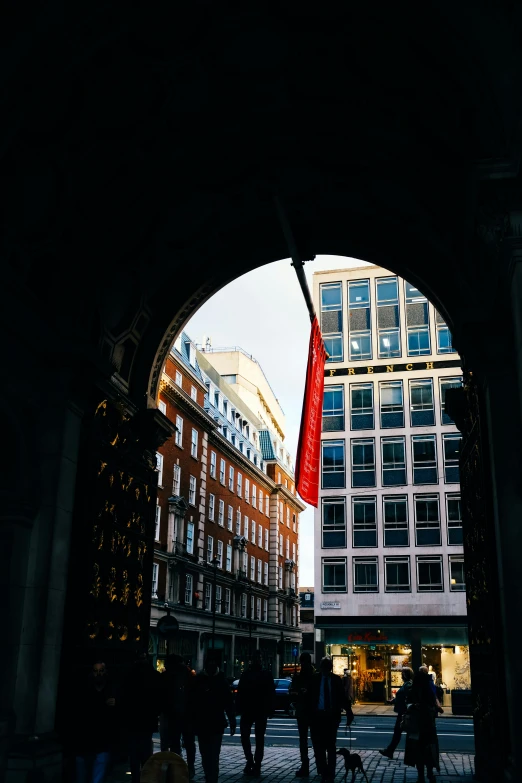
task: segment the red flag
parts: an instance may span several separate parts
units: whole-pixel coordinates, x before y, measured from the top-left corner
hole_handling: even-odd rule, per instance
[[[317,318],[314,317],[311,330],[305,389],[299,438],[296,459],[296,486],[300,496],[306,502],[317,507],[318,503],[320,464],[320,451],[322,420],[322,413],[324,390],[324,367],[327,356]]]

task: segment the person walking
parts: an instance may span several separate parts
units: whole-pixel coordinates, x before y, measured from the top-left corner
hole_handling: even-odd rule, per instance
[[[182,756],[182,739],[186,752],[190,780],[195,776],[195,763],[196,749],[194,728],[192,724],[192,712],[189,708],[190,701],[195,681],[195,677],[180,655],[171,653],[165,660],[165,672],[162,676],[165,680],[164,706],[162,720],[162,733],[160,739],[160,746],[162,751],[169,750]]]
[[[241,741],[246,762],[243,774],[251,776],[259,776],[264,755],[264,743],[268,717],[272,716],[274,711],[275,685],[273,677],[262,665],[261,653],[257,650],[254,654],[251,666],[241,676],[239,680],[237,694],[238,711],[240,715],[240,727]],[[255,753],[253,756],[250,738],[253,725],[255,728]]]
[[[421,670],[414,676],[412,685],[409,695],[406,716],[406,745],[404,763],[408,766],[416,767],[418,775],[417,783],[425,783],[424,768],[426,768],[428,781],[435,781],[434,769],[440,772],[438,742],[436,727],[436,718],[438,711],[437,701],[432,688],[432,679],[427,672]]]
[[[141,768],[153,753],[153,745],[152,736],[158,729],[158,717],[161,711],[161,692],[162,676],[154,668],[147,653],[143,652],[136,657],[134,664],[123,683],[119,712],[121,721],[127,740],[132,783],[140,783]]]
[[[233,697],[225,677],[218,667],[218,660],[210,651],[206,658],[204,670],[196,676],[194,686],[192,690],[190,703],[191,723],[198,738],[198,742],[206,783],[217,783],[219,774],[219,760],[223,734],[227,724],[225,713],[230,724],[230,736],[234,736],[236,729],[236,721]]]
[[[320,662],[320,672],[313,676],[311,683],[311,702],[313,709],[311,732],[318,773],[323,777],[321,783],[333,783],[335,775],[336,761],[336,749],[337,733],[343,709],[349,710],[349,706],[341,678],[332,673],[333,665],[330,656],[325,656]]]
[[[80,686],[79,692],[72,694],[73,702],[72,706],[74,731],[73,743],[75,750],[76,783],[104,783],[112,752],[118,740],[116,713],[116,700],[114,686],[108,676],[105,662],[100,660],[94,662],[88,681]]]
[[[301,764],[300,768],[296,771],[296,777],[308,777],[309,773],[308,742],[308,733],[311,726],[313,712],[310,700],[310,687],[312,679],[315,674],[315,669],[312,664],[310,653],[303,652],[300,656],[300,671],[293,676],[290,691],[290,696],[292,701],[295,706],[299,739],[299,744]]]
[[[402,667],[402,677],[403,683],[397,692],[392,702],[394,705],[394,711],[397,715],[392,738],[388,746],[384,749],[378,752],[392,761],[395,751],[400,741],[403,729],[402,724],[403,717],[406,712],[406,708],[408,703],[413,679],[413,670],[409,667]]]

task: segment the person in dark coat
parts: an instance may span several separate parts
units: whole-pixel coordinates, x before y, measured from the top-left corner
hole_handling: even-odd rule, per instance
[[[246,762],[244,774],[251,776],[259,776],[261,771],[261,765],[264,755],[264,742],[268,718],[274,714],[275,686],[273,677],[262,665],[261,652],[255,651],[251,666],[240,676],[237,693],[238,711],[241,716],[240,724],[241,740]],[[250,738],[253,725],[255,728],[255,736],[256,748],[253,756]]]
[[[196,676],[191,696],[190,707],[193,729],[198,737],[198,741],[206,783],[217,783],[219,774],[219,760],[223,734],[227,724],[225,717],[226,712],[230,725],[230,735],[234,736],[236,729],[236,721],[233,697],[228,683],[218,667],[218,661],[210,652],[206,659],[204,670]]]
[[[169,750],[182,756],[181,744],[182,738],[186,752],[190,780],[195,776],[195,761],[196,749],[194,728],[192,724],[192,712],[189,707],[195,681],[195,677],[180,655],[173,654],[168,656],[165,662],[165,672],[162,676],[164,683],[164,695],[163,734],[161,738],[161,751]]]
[[[395,750],[400,742],[402,731],[402,722],[403,716],[406,711],[407,704],[409,703],[413,677],[413,670],[408,667],[403,667],[402,674],[403,684],[398,690],[393,701],[394,706],[394,710],[397,714],[392,740],[386,748],[378,752],[392,761]]]
[[[311,733],[318,773],[322,775],[322,783],[333,783],[335,775],[336,763],[336,749],[337,733],[343,708],[347,710],[352,706],[348,702],[342,680],[339,676],[332,673],[333,666],[331,657],[327,656],[321,660],[319,673],[315,674],[311,681],[310,688],[311,707],[313,711],[312,716]]]
[[[418,775],[418,783],[425,783],[424,768],[426,767],[428,781],[435,781],[434,768],[439,771],[439,760],[438,741],[436,729],[436,717],[438,713],[437,700],[433,692],[431,677],[426,671],[419,671],[414,677],[408,701],[406,717],[407,723],[406,729],[407,733],[404,764],[416,767]]]
[[[301,765],[296,773],[296,777],[307,777],[309,773],[308,742],[308,733],[311,726],[312,718],[312,712],[308,693],[310,688],[311,681],[316,672],[311,662],[311,655],[305,652],[300,655],[300,671],[293,676],[290,691],[291,700],[295,707],[299,737],[299,742]]]
[[[152,736],[158,729],[158,717],[161,711],[162,692],[161,694],[162,677],[154,668],[147,653],[141,653],[137,657],[129,673],[123,683],[120,702],[119,714],[127,741],[132,783],[140,783],[141,768],[153,753],[153,745]]]
[[[114,686],[108,675],[104,661],[96,661],[93,665],[88,681],[80,687],[79,691],[72,694],[71,723],[74,727],[73,743],[76,767],[76,783],[104,783],[111,755],[118,742],[118,732],[116,714],[116,699]]]

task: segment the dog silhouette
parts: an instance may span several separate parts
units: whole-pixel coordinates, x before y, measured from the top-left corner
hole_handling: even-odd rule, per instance
[[[363,767],[361,758],[358,754],[352,753],[346,748],[341,748],[336,750],[336,755],[340,755],[344,758],[345,770],[344,781],[346,783],[348,772],[351,771],[352,773],[351,783],[354,783],[356,772],[361,772],[367,782],[369,782]]]

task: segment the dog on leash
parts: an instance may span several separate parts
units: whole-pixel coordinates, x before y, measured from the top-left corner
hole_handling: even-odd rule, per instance
[[[368,783],[368,779],[363,768],[361,757],[358,754],[352,753],[346,748],[340,748],[336,750],[336,755],[339,755],[343,757],[345,766],[344,782],[346,783],[348,772],[351,771],[352,773],[351,783],[354,783],[356,772],[361,772],[367,782]]]

